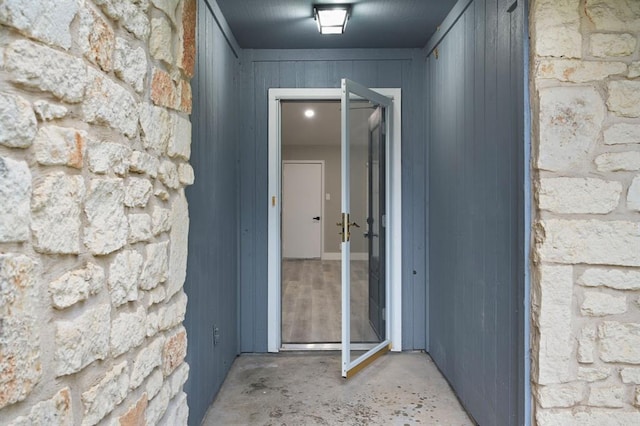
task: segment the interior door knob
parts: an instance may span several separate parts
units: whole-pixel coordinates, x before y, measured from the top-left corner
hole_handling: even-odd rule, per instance
[[[320,216],[315,216],[317,217],[313,217],[313,220],[318,221],[320,220]]]

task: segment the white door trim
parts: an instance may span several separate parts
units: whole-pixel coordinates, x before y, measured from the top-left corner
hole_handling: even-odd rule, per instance
[[[321,221],[321,236],[320,240],[321,244],[320,254],[320,258],[322,258],[324,253],[324,246],[325,218],[325,160],[282,160],[282,167],[284,167],[284,164],[320,164],[321,168]]]
[[[279,352],[281,345],[281,198],[281,115],[280,100],[341,100],[341,88],[317,89],[285,89],[273,88],[269,91],[268,112],[269,176],[268,223],[268,352]],[[388,216],[390,251],[388,258],[391,281],[391,339],[392,351],[402,351],[402,241],[401,148],[401,88],[373,89],[383,95],[392,98],[394,102],[393,115],[393,125],[390,152],[390,209]]]

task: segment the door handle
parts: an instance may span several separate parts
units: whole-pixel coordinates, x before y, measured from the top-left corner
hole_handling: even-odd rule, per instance
[[[315,216],[317,217],[313,217],[313,220],[318,221],[320,220],[320,216]]]

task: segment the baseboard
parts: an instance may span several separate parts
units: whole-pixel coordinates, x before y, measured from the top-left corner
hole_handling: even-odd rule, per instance
[[[333,260],[341,260],[342,256],[341,252],[326,252],[322,254],[322,260],[332,261]],[[360,261],[365,261],[369,259],[368,253],[351,253],[351,260]]]

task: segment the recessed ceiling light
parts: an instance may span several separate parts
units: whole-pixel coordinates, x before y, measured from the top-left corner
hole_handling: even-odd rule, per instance
[[[342,34],[345,30],[349,16],[350,9],[350,5],[333,5],[330,4],[326,5],[315,5],[313,9],[314,13],[314,18],[317,22],[318,29],[321,34]]]
[[[315,111],[311,109],[308,109],[304,111],[304,113],[305,117],[310,118],[314,117],[315,115]]]

